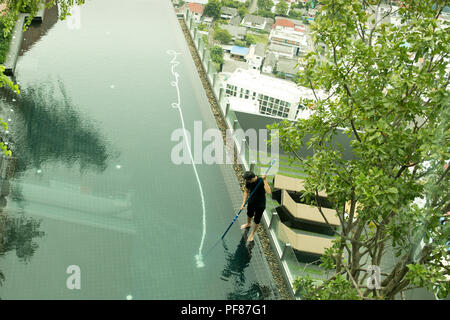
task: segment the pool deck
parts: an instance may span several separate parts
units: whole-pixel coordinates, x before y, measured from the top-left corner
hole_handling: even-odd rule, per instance
[[[8,76],[13,76],[15,71],[17,62],[19,55],[20,49],[22,42],[24,32],[23,30],[26,19],[31,15],[24,13],[20,13],[18,19],[12,32],[12,37],[9,49],[6,58],[4,65],[5,69],[4,74]],[[42,22],[44,18],[45,12],[45,6],[42,6],[35,16],[32,21],[35,22]]]

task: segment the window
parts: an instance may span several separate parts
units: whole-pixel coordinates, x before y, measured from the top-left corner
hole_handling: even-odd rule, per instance
[[[237,86],[232,85],[228,84],[227,83],[225,94],[226,92],[227,97],[230,96],[236,96],[237,94]]]

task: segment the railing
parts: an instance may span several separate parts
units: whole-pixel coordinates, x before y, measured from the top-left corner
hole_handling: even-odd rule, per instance
[[[198,29],[198,25],[194,20],[189,11],[185,11],[183,16],[201,60],[208,80],[219,106],[228,129],[231,131],[234,143],[238,153],[238,158],[241,162],[245,170],[250,170],[250,165],[254,171],[261,168],[257,168],[255,163],[250,155],[249,147],[244,135],[241,135],[243,131],[233,110],[230,110],[228,100],[225,95],[225,88],[219,80],[219,76],[215,66],[211,59],[207,45],[204,43],[202,35]],[[274,208],[279,205],[275,203],[268,196],[266,210],[263,216],[263,224],[269,236],[271,244],[275,252],[292,294],[296,295],[293,285],[295,278],[305,274],[305,266],[301,266],[296,257],[296,256],[283,231],[280,227],[281,221]]]

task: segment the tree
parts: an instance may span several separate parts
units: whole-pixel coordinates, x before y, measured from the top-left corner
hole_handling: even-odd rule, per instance
[[[257,0],[257,5],[259,10],[264,11],[270,11],[274,4],[272,0]]]
[[[205,15],[211,17],[212,17],[216,20],[220,18],[221,14],[221,2],[218,0],[209,0],[205,7],[204,12]]]
[[[252,44],[256,44],[257,40],[256,42],[256,37],[254,35],[247,33],[245,37],[246,44],[248,45],[248,46]]]
[[[232,41],[232,37],[230,33],[227,30],[218,28],[214,31],[213,38],[223,44],[227,44],[231,42]]]
[[[198,30],[201,31],[208,31],[208,28],[206,24],[204,23],[202,23],[198,25]]]
[[[257,15],[260,16],[268,18],[272,18],[273,20],[274,16],[274,13],[272,11],[268,10],[258,10]]]
[[[240,1],[234,0],[222,0],[221,2],[222,6],[227,7],[236,8],[245,7],[245,4],[241,3]]]
[[[244,17],[249,13],[248,7],[247,9],[245,6],[242,6],[238,8],[238,12],[239,16]]]
[[[211,48],[210,53],[212,61],[220,65],[224,62],[224,53],[223,49],[219,46],[213,46],[215,47]]]
[[[276,5],[275,12],[278,15],[284,16],[287,16],[287,13],[289,9],[289,5],[283,0],[282,0]]]
[[[235,40],[235,42],[234,42],[236,46],[244,47],[246,46],[246,42],[241,40]]]
[[[59,16],[61,20],[63,20],[70,15],[71,8],[75,5],[81,5],[85,3],[85,0],[48,0],[50,1],[42,0],[0,0],[0,3],[6,4],[7,8],[7,13],[0,18],[4,26],[4,32],[5,36],[11,32],[14,27],[20,13],[23,12],[30,14],[26,21],[25,29],[30,25],[32,20],[36,15],[42,6],[45,5],[48,9],[58,4],[59,12]]]
[[[302,1],[298,1],[297,4],[293,4],[292,3],[291,8],[303,9],[305,6],[305,5]]]
[[[318,199],[318,192],[325,190],[341,222],[334,244],[322,257],[322,268],[332,274],[321,283],[316,283],[307,278],[298,278],[295,284],[305,298],[318,299],[342,297],[365,299],[377,298],[392,299],[407,290],[417,287],[425,287],[442,298],[447,297],[450,290],[450,282],[445,280],[449,270],[443,263],[447,258],[449,227],[440,223],[440,219],[450,209],[448,170],[450,130],[449,125],[449,75],[446,71],[450,40],[449,28],[437,20],[447,2],[426,0],[399,6],[397,12],[403,24],[397,25],[382,22],[389,12],[373,16],[366,12],[367,1],[341,0],[321,0],[322,7],[311,29],[315,42],[326,46],[323,56],[313,51],[306,56],[298,83],[311,88],[316,98],[311,100],[303,99],[302,104],[315,110],[309,118],[292,122],[285,121],[270,128],[279,129],[280,145],[300,161],[306,174],[305,185],[308,195]],[[341,129],[349,137],[353,159],[343,158],[343,147],[333,144]],[[369,285],[368,279],[373,279],[370,266],[381,266],[380,287]],[[303,146],[314,150],[313,155],[302,157],[298,152]],[[318,201],[317,215],[325,217]],[[323,96],[317,93],[322,90]]]
[[[303,15],[301,11],[294,10],[290,10],[289,13],[288,17],[295,19],[301,19]]]

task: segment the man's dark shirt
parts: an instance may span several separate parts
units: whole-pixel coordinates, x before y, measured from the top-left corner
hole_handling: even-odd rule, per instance
[[[250,206],[259,207],[265,207],[266,205],[266,198],[265,194],[266,194],[264,187],[264,182],[262,178],[258,177],[256,181],[252,183],[246,182],[246,187],[249,191],[249,196],[250,196],[257,185],[258,185],[257,189],[256,190],[248,201],[248,205]]]

